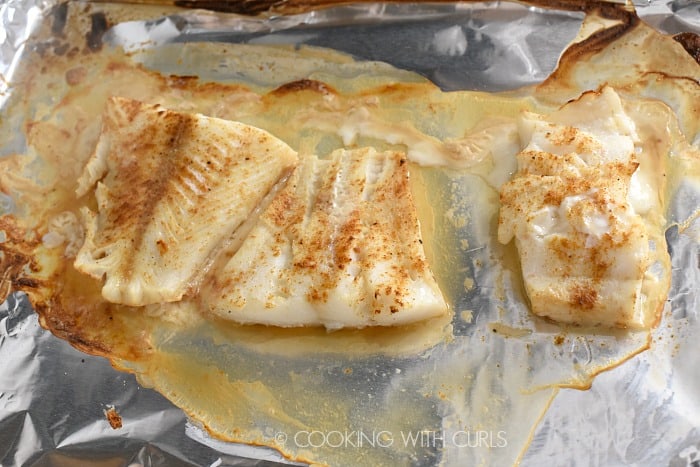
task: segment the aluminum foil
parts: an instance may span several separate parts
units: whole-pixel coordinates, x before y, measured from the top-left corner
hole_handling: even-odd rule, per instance
[[[211,439],[159,393],[140,386],[132,375],[116,371],[104,359],[83,354],[41,328],[25,296],[17,293],[0,306],[0,466],[59,466],[63,465],[168,466],[276,465],[288,462],[273,450],[232,444]],[[435,5],[373,4],[343,7],[296,15],[259,19],[178,14],[154,21],[115,25],[103,39],[128,49],[142,48],[144,38],[150,39],[148,47],[187,41],[212,41],[307,44],[334,48],[365,60],[377,60],[419,73],[446,90],[467,89],[498,91],[540,82],[552,71],[562,50],[575,35],[582,18],[580,14],[527,8],[510,4],[488,3]],[[667,235],[673,259],[674,285],[668,298],[672,305],[654,334],[652,349],[597,377],[590,390],[560,389],[554,393],[550,409],[536,426],[521,465],[541,465],[547,462],[559,465],[696,465],[700,460],[700,374],[696,369],[700,361],[693,344],[700,330],[697,314],[700,306],[700,284],[700,221],[680,228],[674,226]],[[0,5],[0,105],[10,96],[13,71],[20,66],[26,40],[47,15],[54,3],[29,0],[10,0]],[[663,32],[700,31],[700,6],[692,1],[638,3],[640,15]],[[690,185],[678,193],[672,208],[676,219],[686,219],[698,205],[699,193]],[[123,420],[122,428],[112,429],[105,414],[114,407]],[[430,465],[431,460],[416,460],[415,465]],[[571,355],[586,350],[570,348]],[[3,197],[5,206],[13,201]],[[453,454],[453,464],[461,458]],[[546,27],[547,34],[537,33]]]

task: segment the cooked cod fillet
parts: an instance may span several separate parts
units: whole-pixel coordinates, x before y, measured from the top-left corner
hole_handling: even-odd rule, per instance
[[[546,117],[529,113],[524,115],[519,124],[520,138],[527,145],[517,156],[518,172],[501,188],[498,239],[503,245],[514,239],[520,257],[524,283],[533,313],[564,323],[640,328],[652,326],[663,300],[662,294],[666,263],[661,227],[638,213],[634,205],[646,204],[645,211],[660,206],[659,195],[649,183],[644,183],[635,150],[636,132],[634,123],[625,113],[618,95],[609,87],[597,92],[589,92]],[[656,263],[664,267],[651,267]]]
[[[353,327],[400,325],[444,314],[448,309],[426,260],[416,211],[409,185],[408,165],[402,152],[379,152],[366,148],[354,150],[337,150],[325,161],[312,156],[303,159],[283,189],[270,204],[241,246],[224,267],[216,273],[201,294],[205,308],[222,318],[239,322],[286,326],[322,325],[329,329]]]
[[[103,117],[102,130],[95,150],[78,183],[78,195],[84,195],[94,186],[98,210],[83,209],[86,239],[75,260],[76,269],[97,278],[105,278],[102,295],[111,302],[136,306],[180,300],[197,279],[207,268],[222,244],[253,211],[265,195],[297,162],[296,152],[265,131],[238,123],[192,114],[181,113],[127,99],[114,97],[109,100]]]

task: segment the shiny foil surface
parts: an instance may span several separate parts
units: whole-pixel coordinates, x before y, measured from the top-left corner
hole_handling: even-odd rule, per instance
[[[291,463],[273,449],[228,443],[212,438],[156,391],[141,386],[133,375],[115,370],[106,359],[84,354],[42,328],[25,295],[17,293],[0,306],[0,466],[46,467],[53,466],[271,466]],[[576,34],[583,17],[580,13],[543,9],[502,2],[458,4],[360,4],[265,18],[180,12],[156,21],[151,19],[112,26],[102,40],[132,50],[183,42],[224,42],[258,44],[302,44],[326,47],[351,54],[358,60],[378,61],[418,73],[445,90],[505,91],[542,82],[556,66],[559,55]],[[516,454],[499,457],[525,465],[582,465],[692,466],[700,464],[700,367],[697,343],[700,329],[700,219],[693,222],[670,228],[666,234],[673,264],[672,286],[661,324],[652,332],[652,348],[597,376],[588,390],[560,388],[533,398],[533,404],[549,405],[542,418],[526,423],[532,430],[516,440],[505,432],[488,432],[490,447],[511,449]],[[0,109],[12,94],[12,81],[33,31],[48,18],[54,5],[52,1],[6,0],[0,4]],[[418,359],[372,361],[354,373],[369,375],[367,393],[381,395],[387,385],[412,388],[424,377],[425,361],[446,362],[451,369],[460,355],[446,355],[442,346]],[[662,32],[672,34],[688,31],[700,33],[700,7],[695,1],[662,1],[636,2],[640,17]],[[677,191],[670,208],[672,219],[687,220],[699,208],[700,191],[691,183]],[[450,455],[443,458],[440,452],[414,456],[409,465],[462,465],[471,447],[452,443]],[[437,413],[444,418],[431,427],[420,427],[428,437],[449,435],[451,413]],[[561,352],[584,361],[590,348],[573,339]],[[25,144],[20,135],[0,148],[0,157]],[[387,383],[376,375],[396,365],[396,378]],[[12,211],[13,199],[0,194],[3,212]],[[455,323],[455,335],[468,334],[473,330],[462,323]],[[11,125],[12,117],[0,111],[0,125]],[[485,364],[494,363],[488,354],[474,356]],[[155,61],[165,71],[177,65]],[[519,441],[523,446],[506,446]]]

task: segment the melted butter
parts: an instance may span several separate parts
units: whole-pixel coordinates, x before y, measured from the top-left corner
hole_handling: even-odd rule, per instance
[[[498,322],[488,323],[490,327],[494,333],[498,333],[504,337],[519,338],[525,337],[531,335],[533,332],[533,329],[519,328],[512,327]]]

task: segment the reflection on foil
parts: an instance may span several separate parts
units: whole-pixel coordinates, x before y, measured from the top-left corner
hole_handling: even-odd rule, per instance
[[[523,460],[523,465],[539,465],[557,458],[570,446],[569,434],[575,433],[578,453],[595,453],[595,458],[589,457],[590,465],[695,466],[700,460],[700,407],[697,396],[700,385],[700,374],[697,370],[697,337],[700,332],[700,290],[696,287],[679,286],[679,277],[675,277],[668,299],[674,304],[653,334],[652,350],[642,353],[615,370],[598,375],[589,391],[564,389],[560,391],[536,432],[530,449]],[[695,281],[700,280],[700,268],[697,263],[700,252],[697,233],[700,228],[700,220],[696,219],[683,233],[676,227],[671,228],[667,235],[672,257],[674,274],[688,276]],[[682,204],[677,202],[674,209],[683,210]]]
[[[240,465],[273,466],[281,464],[260,456],[253,460],[243,455],[257,453],[250,448],[242,455],[233,455],[235,447],[228,445],[227,450],[205,446],[203,434],[193,435],[182,412],[157,393],[140,387],[133,376],[114,370],[105,359],[85,355],[41,328],[24,295],[12,295],[0,308],[0,448],[0,466],[48,467],[73,465],[158,466]],[[110,407],[118,408],[124,425],[115,431],[103,413]]]
[[[35,314],[29,305],[25,293],[18,293],[10,296],[0,307],[4,315],[0,320],[0,337],[3,339],[17,336],[19,333],[24,332],[29,321],[28,318]]]
[[[700,28],[700,5],[697,1],[691,0],[674,0],[670,5],[671,9],[676,15],[680,22],[692,28]]]
[[[170,42],[193,41],[214,41],[259,44],[302,44],[327,47],[350,54],[358,59],[379,61],[422,74],[445,90],[463,89],[468,82],[470,89],[496,91],[537,83],[545,78],[556,65],[560,51],[576,36],[583,14],[542,10],[535,12],[523,6],[508,4],[497,9],[495,5],[419,5],[386,5],[381,8],[344,7],[326,11],[261,20],[249,19],[216,21],[210,14],[188,13],[148,22],[128,22],[115,26],[105,36],[105,41],[124,47],[126,51],[156,47]],[[545,26],[548,34],[537,34]]]
[[[455,57],[464,55],[467,49],[468,44],[466,36],[461,26],[450,26],[435,33],[432,44],[433,49],[437,54],[451,56]]]
[[[0,306],[0,466],[44,466],[71,465],[186,466],[279,465],[286,462],[270,450],[228,444],[211,439],[159,394],[139,386],[133,376],[116,372],[105,360],[80,353],[40,328],[25,296],[17,293]],[[497,8],[493,5],[445,6],[396,5],[366,5],[270,19],[219,20],[215,15],[188,13],[150,22],[133,22],[117,25],[104,38],[131,51],[181,41],[219,41],[321,45],[350,53],[357,58],[383,61],[419,72],[447,90],[463,88],[502,90],[536,82],[551,72],[564,45],[575,35],[581,16],[566,13],[529,10],[523,7]],[[690,288],[676,288],[670,294],[675,306],[655,333],[655,352],[645,352],[615,371],[600,375],[589,391],[560,389],[550,410],[538,428],[522,465],[540,465],[553,459],[563,462],[597,453],[594,464],[692,465],[700,460],[700,412],[695,395],[700,384],[694,343],[700,329],[697,313],[700,308],[700,291]],[[0,105],[11,95],[10,78],[21,57],[24,42],[51,4],[29,0],[9,0],[0,6]],[[652,2],[640,12],[662,29],[673,32],[689,26],[700,27],[696,2]],[[691,283],[700,283],[697,225],[668,232],[676,274],[695,274]],[[584,364],[591,361],[591,347],[585,337],[573,337],[560,356]],[[104,416],[106,407],[117,407],[124,425],[115,431]],[[445,356],[444,373],[460,367],[459,356]],[[488,394],[470,394],[463,399],[478,405]],[[688,187],[684,199],[698,199],[698,192]],[[410,368],[396,382],[410,381]],[[576,434],[576,450],[572,452],[570,434]],[[680,200],[674,205],[680,210],[691,202]],[[685,219],[689,213],[680,212],[676,218]],[[445,414],[447,433],[451,415]],[[546,26],[548,34],[536,34]],[[9,201],[2,211],[13,209]]]
[[[261,466],[286,465],[303,466],[308,464],[292,462],[284,458],[276,451],[270,448],[254,446],[240,445],[224,442],[211,438],[205,431],[193,424],[188,422],[185,428],[185,432],[188,437],[210,447],[223,455],[217,463],[212,464],[212,467],[217,466],[240,465],[249,465],[241,462],[250,461],[254,459],[264,462]],[[286,434],[278,433],[275,436],[286,436]]]

